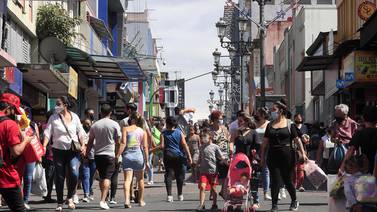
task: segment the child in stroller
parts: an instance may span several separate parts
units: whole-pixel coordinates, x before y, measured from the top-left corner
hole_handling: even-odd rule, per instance
[[[244,211],[246,212],[255,210],[250,206],[251,199],[249,198],[251,174],[252,174],[252,168],[249,159],[245,154],[241,153],[237,153],[231,161],[227,178],[226,177],[227,189],[224,196],[225,200],[223,210],[224,212],[237,211]],[[244,210],[241,209],[244,208]]]

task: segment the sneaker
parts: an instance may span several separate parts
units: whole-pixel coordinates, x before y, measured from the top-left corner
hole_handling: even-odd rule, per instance
[[[87,203],[91,202],[90,201],[89,197],[85,197],[81,200],[84,202]]]
[[[24,206],[26,210],[30,210],[32,208],[26,203],[24,203]]]
[[[292,211],[297,211],[298,210],[299,202],[296,200],[291,202],[289,210]]]
[[[124,207],[127,209],[129,209],[133,207],[129,204],[124,204]]]
[[[116,199],[111,199],[109,202],[109,204],[116,204],[118,203],[114,200]]]
[[[272,207],[270,211],[271,212],[278,212],[279,210],[278,211],[278,206],[276,205],[272,205]]]
[[[147,181],[147,185],[153,185],[155,183],[153,181],[149,181],[148,183]]]
[[[287,196],[286,195],[285,188],[281,188],[279,193],[281,196],[281,198],[286,199]]]
[[[79,204],[79,200],[78,195],[74,194],[76,195],[73,195],[73,203],[75,204]]]
[[[306,191],[304,187],[303,188],[302,186],[298,188],[298,191],[301,192],[305,192]]]
[[[271,196],[267,193],[269,192],[265,192],[264,195],[264,200],[272,200]]]
[[[139,206],[141,207],[143,207],[147,204],[143,201],[140,201]]]
[[[91,195],[89,196],[89,200],[94,201],[94,197],[95,196]]]
[[[282,199],[280,191],[278,195],[278,200],[281,200]],[[271,199],[272,199],[272,198],[271,197]]]
[[[205,209],[205,205],[199,205],[196,210],[197,211],[204,211]]]
[[[183,201],[184,200],[184,196],[183,195],[179,195],[178,198],[179,201]]]
[[[168,196],[167,198],[167,202],[173,202],[174,200],[173,201],[173,196]]]
[[[62,205],[63,206],[62,204],[58,204],[55,210],[56,211],[62,211],[63,209]]]
[[[218,210],[218,206],[216,205],[212,205],[211,210]]]
[[[110,208],[106,202],[104,201],[100,201],[99,206],[100,204],[100,208],[106,210],[110,209]]]

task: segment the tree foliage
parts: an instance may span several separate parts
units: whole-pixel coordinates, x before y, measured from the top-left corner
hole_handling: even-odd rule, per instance
[[[47,37],[53,36],[58,38],[67,46],[71,45],[72,40],[76,35],[76,31],[75,33],[74,27],[80,24],[81,20],[79,17],[75,17],[71,18],[68,13],[61,5],[55,4],[46,4],[38,8],[36,27],[36,32],[39,39],[41,40]]]

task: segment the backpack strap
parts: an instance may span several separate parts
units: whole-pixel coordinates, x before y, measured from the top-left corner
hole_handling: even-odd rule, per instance
[[[11,119],[6,116],[1,116],[0,119],[0,124],[2,121],[9,120]]]

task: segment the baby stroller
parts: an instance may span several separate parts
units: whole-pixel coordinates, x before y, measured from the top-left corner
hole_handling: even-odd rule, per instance
[[[250,183],[252,175],[252,168],[249,160],[247,156],[242,153],[237,153],[233,158],[230,163],[228,175],[225,181],[225,185],[224,198],[225,202],[224,203],[223,212],[231,212],[236,211],[243,212],[241,211],[248,212],[252,212],[256,211],[251,207],[250,187]]]

